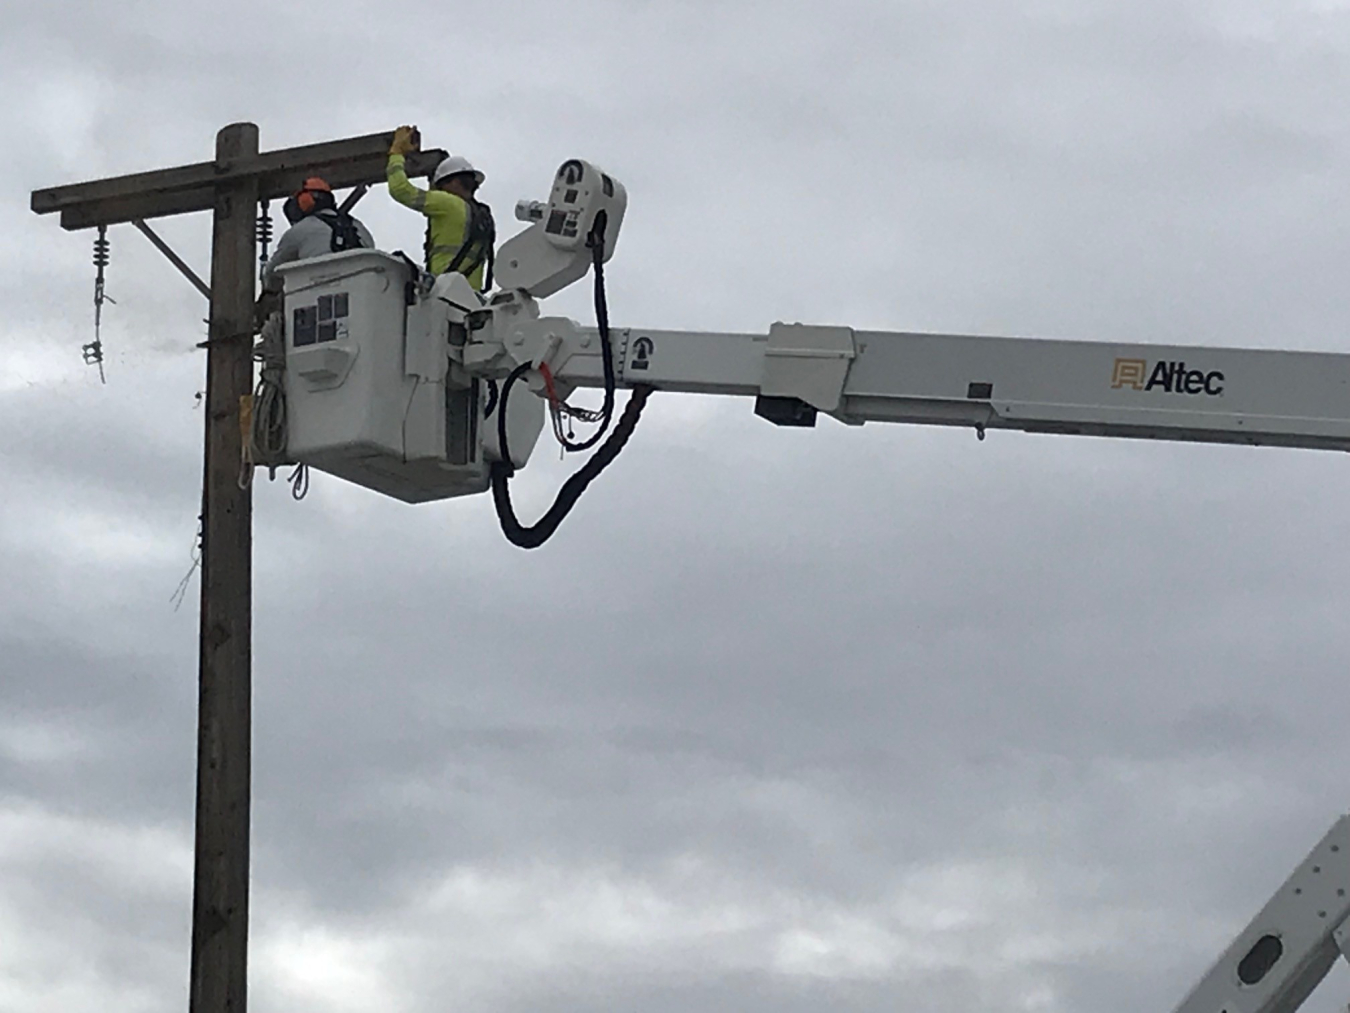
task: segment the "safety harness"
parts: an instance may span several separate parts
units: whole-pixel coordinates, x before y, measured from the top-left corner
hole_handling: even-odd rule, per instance
[[[486,263],[483,290],[491,289],[494,263],[495,225],[490,206],[475,200],[467,200],[466,204],[469,212],[464,241],[455,251],[450,262],[443,273],[459,272],[468,277],[482,264]],[[430,272],[432,258],[435,253],[444,251],[446,247],[433,245],[431,224],[429,219],[424,246],[426,269]]]
[[[355,223],[350,215],[339,210],[320,210],[313,214],[331,229],[330,249],[333,253],[362,248],[363,244]]]

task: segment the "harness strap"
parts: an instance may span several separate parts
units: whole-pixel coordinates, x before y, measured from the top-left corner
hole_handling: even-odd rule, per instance
[[[453,251],[451,260],[443,273],[460,272],[469,277],[483,263],[487,263],[484,288],[490,288],[494,263],[495,224],[488,207],[476,201],[467,202],[469,215],[465,225],[464,241],[457,247],[443,245],[431,246],[430,223],[427,232],[427,267],[429,271],[432,258],[436,253]]]
[[[346,250],[363,248],[359,231],[350,215],[339,211],[319,211],[314,215],[331,229],[330,252],[341,252]]]

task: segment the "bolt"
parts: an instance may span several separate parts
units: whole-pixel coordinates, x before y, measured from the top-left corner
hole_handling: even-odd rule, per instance
[[[584,348],[589,348],[592,342],[591,336],[587,335],[583,335],[580,340],[580,346]]]

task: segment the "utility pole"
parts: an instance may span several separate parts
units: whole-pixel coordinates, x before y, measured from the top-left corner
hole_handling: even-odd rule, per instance
[[[258,126],[239,122],[219,131],[213,161],[33,192],[30,206],[35,213],[59,212],[62,228],[73,230],[129,222],[135,224],[200,289],[201,281],[145,224],[146,219],[211,209],[214,213],[207,350],[203,489],[198,734],[194,880],[189,1013],[246,1013],[251,755],[251,627],[252,497],[239,483],[244,438],[242,424],[253,388],[252,359],[256,213],[259,201],[290,195],[307,176],[320,175],[335,189],[366,186],[382,181],[391,134],[382,133],[260,154]],[[427,176],[446,152],[420,151],[406,159],[409,176]]]
[[[246,1010],[251,760],[251,619],[252,495],[239,481],[243,442],[241,405],[252,393],[252,328],[255,210],[259,198],[257,177],[246,176],[215,189],[206,380],[199,670],[198,742],[194,885],[189,1013]],[[219,166],[258,155],[258,128],[251,124],[236,124],[219,131],[215,157]]]

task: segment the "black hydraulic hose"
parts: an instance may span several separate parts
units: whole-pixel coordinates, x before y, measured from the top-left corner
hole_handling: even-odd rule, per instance
[[[537,548],[551,537],[590,483],[616,458],[630,437],[654,388],[647,385],[635,386],[618,422],[606,440],[575,474],[569,477],[560,490],[553,504],[538,522],[529,526],[522,525],[515,513],[510,497],[509,482],[515,469],[509,460],[505,437],[505,407],[510,386],[527,367],[519,367],[503,385],[499,408],[498,430],[503,459],[492,464],[490,473],[495,508],[504,534],[516,546],[526,549]]]
[[[506,420],[507,416],[507,403],[510,391],[516,382],[533,367],[528,361],[516,367],[503,383],[499,394],[494,400],[497,410],[497,420],[498,444],[502,461],[506,463],[510,471],[515,471],[509,452]]]
[[[498,403],[499,391],[496,381],[489,379],[485,384],[487,393],[486,398],[486,402],[483,412],[485,419],[491,416]]]
[[[598,211],[586,243],[592,251],[592,258],[595,275],[594,299],[601,349],[604,384],[604,396],[601,421],[595,432],[582,441],[574,442],[564,437],[562,441],[564,448],[570,452],[582,451],[597,445],[611,423],[615,403],[616,375],[613,348],[610,332],[604,274],[605,234],[607,223],[606,211]]]
[[[629,439],[654,388],[649,385],[636,385],[618,422],[603,443],[581,468],[566,480],[552,505],[537,523],[527,526],[519,521],[511,501],[509,484],[515,470],[510,454],[507,427],[507,407],[511,388],[534,366],[530,361],[517,366],[503,382],[499,393],[493,389],[500,460],[491,464],[490,473],[495,508],[504,534],[516,546],[527,549],[539,547],[550,538],[589,485],[619,454]],[[592,250],[595,273],[595,302],[604,374],[604,398],[600,427],[586,440],[574,443],[564,439],[563,446],[574,453],[592,447],[604,436],[612,420],[617,382],[609,324],[603,270],[606,217],[602,210],[597,216],[587,242]]]

